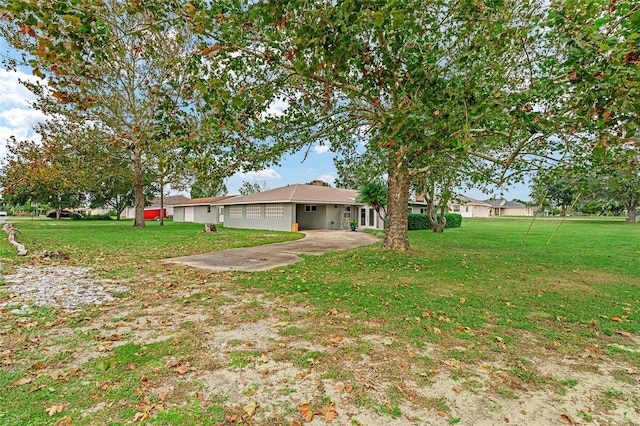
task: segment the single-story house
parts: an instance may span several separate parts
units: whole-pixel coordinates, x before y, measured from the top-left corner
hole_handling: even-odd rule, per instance
[[[224,207],[215,204],[227,199],[235,196],[221,196],[202,198],[196,198],[179,202],[173,205],[173,220],[176,222],[213,223],[212,224],[224,223]]]
[[[408,211],[409,214],[426,214],[428,210],[428,205],[424,196],[422,195],[417,195],[413,201],[409,200]]]
[[[461,195],[456,195],[448,204],[448,209],[450,212],[459,214],[463,217],[472,218],[490,218],[492,206],[484,201],[477,200],[467,196]]]
[[[168,195],[164,197],[163,203],[164,211],[164,217],[172,217],[174,213],[174,205],[181,202],[188,200],[188,198],[182,195]],[[160,197],[156,197],[151,202],[149,206],[145,206],[145,220],[153,220],[160,217],[160,206],[161,202]],[[122,216],[128,219],[135,219],[135,208],[130,207],[125,209]]]
[[[534,208],[526,206],[522,203],[515,201],[508,201],[505,199],[502,198],[498,199],[492,199],[484,200],[484,202],[490,204],[492,207],[490,214],[492,216],[533,216],[534,212]]]
[[[379,229],[384,228],[384,224],[372,207],[355,201],[358,194],[357,190],[314,185],[294,184],[244,196],[228,198],[215,204],[224,207],[224,226],[230,228],[265,229],[282,231],[324,229],[332,230],[349,229],[349,220],[354,219],[358,220],[358,228]]]

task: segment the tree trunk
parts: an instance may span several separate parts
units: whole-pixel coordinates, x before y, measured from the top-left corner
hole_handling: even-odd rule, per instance
[[[408,251],[410,248],[408,236],[408,208],[409,190],[411,178],[406,164],[399,161],[392,161],[390,166],[388,180],[387,209],[387,219],[385,222],[385,235],[382,247],[386,249],[401,252]]]
[[[636,223],[636,210],[638,206],[638,202],[627,204],[626,208],[627,210],[627,215],[626,222],[629,223]]]
[[[160,211],[159,226],[164,226],[164,190],[163,192],[164,185],[164,181],[162,176],[160,176]]]
[[[144,214],[145,201],[142,174],[142,156],[139,150],[137,148],[134,152],[134,208],[135,212],[134,225],[135,228],[141,228],[145,227]]]
[[[431,227],[432,232],[437,233],[443,233],[446,225],[445,209],[444,205],[441,205],[440,210],[440,215],[439,220],[437,215],[433,220],[432,222],[431,217],[429,220]]]
[[[427,201],[427,211],[426,216],[430,226],[432,232],[437,233],[443,233],[445,225],[446,218],[444,217],[447,200],[440,199],[440,218],[439,222],[436,210],[437,206],[435,204],[435,184],[430,184],[428,196],[425,192],[425,197]],[[445,195],[441,194],[441,198]]]
[[[205,224],[204,227],[204,232],[207,233],[218,233],[217,228],[215,224]]]

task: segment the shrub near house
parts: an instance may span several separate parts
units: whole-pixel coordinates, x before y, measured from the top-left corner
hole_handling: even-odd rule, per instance
[[[425,214],[409,214],[408,227],[409,230],[422,230],[431,229]],[[446,213],[445,216],[446,222],[445,229],[456,228],[461,227],[462,216],[460,214],[450,213]],[[439,221],[439,214],[438,219]]]

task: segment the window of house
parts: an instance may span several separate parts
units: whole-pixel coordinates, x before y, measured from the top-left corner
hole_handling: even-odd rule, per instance
[[[366,221],[367,215],[366,213],[367,209],[365,208],[361,208],[360,213],[360,225],[362,226],[366,226]]]
[[[243,217],[243,206],[231,206],[229,210],[229,218],[232,219],[242,219]]]
[[[282,204],[270,204],[265,206],[265,218],[270,219],[279,219],[284,217],[284,209]]]
[[[315,205],[305,205],[305,212],[316,212],[317,210],[317,206]]]
[[[369,212],[369,226],[373,227],[375,223],[375,211],[374,209],[370,209]]]
[[[248,205],[246,208],[246,218],[249,219],[261,219],[262,217],[262,206],[260,205]]]
[[[469,212],[469,208],[467,205],[465,208],[465,212]]]
[[[454,205],[453,207],[453,211],[456,212],[460,212],[460,206],[458,205]]]
[[[344,209],[344,218],[347,219],[351,219],[351,206],[345,206]]]

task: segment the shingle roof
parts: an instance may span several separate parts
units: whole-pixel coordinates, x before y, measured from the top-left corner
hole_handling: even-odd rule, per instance
[[[505,207],[514,207],[519,208],[526,207],[524,204],[517,201],[508,201],[502,206]]]
[[[186,197],[182,195],[166,195],[168,196],[164,196],[164,206],[171,206],[189,199]],[[160,197],[155,197],[151,202],[150,206],[160,206]]]
[[[492,205],[488,203],[487,202],[478,200],[464,195],[455,195],[452,199],[453,203],[457,202],[463,205],[477,205],[490,207]]]
[[[215,204],[222,204],[226,205],[233,204],[276,203],[307,203],[330,204],[351,205],[356,204],[355,199],[358,193],[358,190],[327,187],[314,185],[295,184],[244,196],[240,196],[224,200]]]
[[[484,202],[489,204],[494,207],[511,207],[520,208],[525,207],[525,205],[519,202],[515,201],[507,201],[507,200],[503,198],[498,198],[500,199],[492,199],[484,200]]]
[[[175,206],[187,206],[206,205],[210,205],[229,198],[236,197],[236,195],[224,195],[226,196],[207,197],[203,198],[199,198],[189,199],[173,204]]]

